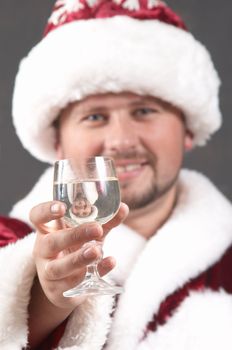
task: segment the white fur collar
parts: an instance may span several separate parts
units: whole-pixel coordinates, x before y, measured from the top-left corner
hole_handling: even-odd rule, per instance
[[[38,181],[29,193],[22,199],[14,205],[9,215],[13,217],[17,218],[31,225],[29,218],[29,214],[32,207],[40,203],[52,200],[53,190],[53,170],[50,166],[41,176]]]
[[[231,350],[232,346],[232,334],[231,330],[232,318],[232,297],[223,291],[215,292],[210,290],[206,290],[202,293],[196,292],[192,292],[189,298],[185,299],[180,307],[164,327],[159,327],[156,332],[150,332],[147,338],[136,347],[136,350],[171,350],[204,350],[208,349],[213,350]]]

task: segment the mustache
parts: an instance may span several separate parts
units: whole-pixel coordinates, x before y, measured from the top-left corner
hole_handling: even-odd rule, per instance
[[[157,158],[155,154],[152,154],[148,152],[144,152],[135,150],[126,150],[122,151],[117,151],[106,154],[105,155],[105,156],[110,157],[114,159],[114,161],[124,160],[126,159],[139,160],[144,159],[148,162],[154,164],[158,163],[157,162]]]
[[[124,151],[118,151],[112,152],[106,155],[106,156],[111,157],[116,160],[120,159],[141,158],[146,157],[145,153],[139,152],[135,150],[126,150]]]

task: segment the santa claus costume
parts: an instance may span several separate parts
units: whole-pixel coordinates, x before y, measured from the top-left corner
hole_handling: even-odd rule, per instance
[[[163,2],[155,0],[102,0],[96,1],[58,0],[47,26],[43,40],[35,46],[21,63],[16,80],[13,103],[13,113],[15,128],[25,148],[42,161],[53,162],[55,158],[55,140],[54,121],[60,110],[70,103],[95,93],[130,91],[139,94],[148,94],[172,103],[183,111],[188,129],[193,133],[195,145],[202,145],[221,125],[221,115],[218,106],[218,91],[220,82],[208,51],[187,30],[181,19]],[[232,205],[205,176],[191,170],[182,170],[179,177],[177,202],[171,215],[161,228],[148,240],[123,224],[112,230],[107,237],[104,247],[105,254],[116,256],[117,266],[106,278],[124,286],[124,293],[117,299],[112,296],[90,297],[73,312],[70,317],[51,334],[38,349],[121,350],[192,350],[219,349],[228,350],[232,348]],[[48,168],[28,195],[15,205],[11,213],[12,219],[0,218],[0,306],[0,350],[19,350],[27,346],[28,327],[27,322],[31,287],[36,274],[36,269],[32,254],[35,236],[29,220],[30,209],[36,204],[52,199],[52,168]]]

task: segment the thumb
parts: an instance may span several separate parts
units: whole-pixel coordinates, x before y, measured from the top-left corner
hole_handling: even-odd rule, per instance
[[[61,202],[57,201],[53,201],[49,202],[41,203],[32,208],[30,212],[30,220],[33,225],[39,232],[46,233],[60,229],[64,228],[64,223],[62,219],[63,215],[65,214],[66,208],[65,204]]]

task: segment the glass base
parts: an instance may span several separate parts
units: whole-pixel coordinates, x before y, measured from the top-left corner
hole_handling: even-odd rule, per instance
[[[123,291],[123,287],[122,287],[111,285],[102,279],[97,279],[91,278],[89,279],[84,281],[75,287],[71,289],[64,292],[63,295],[65,297],[73,297],[81,295],[112,295],[121,294]]]

